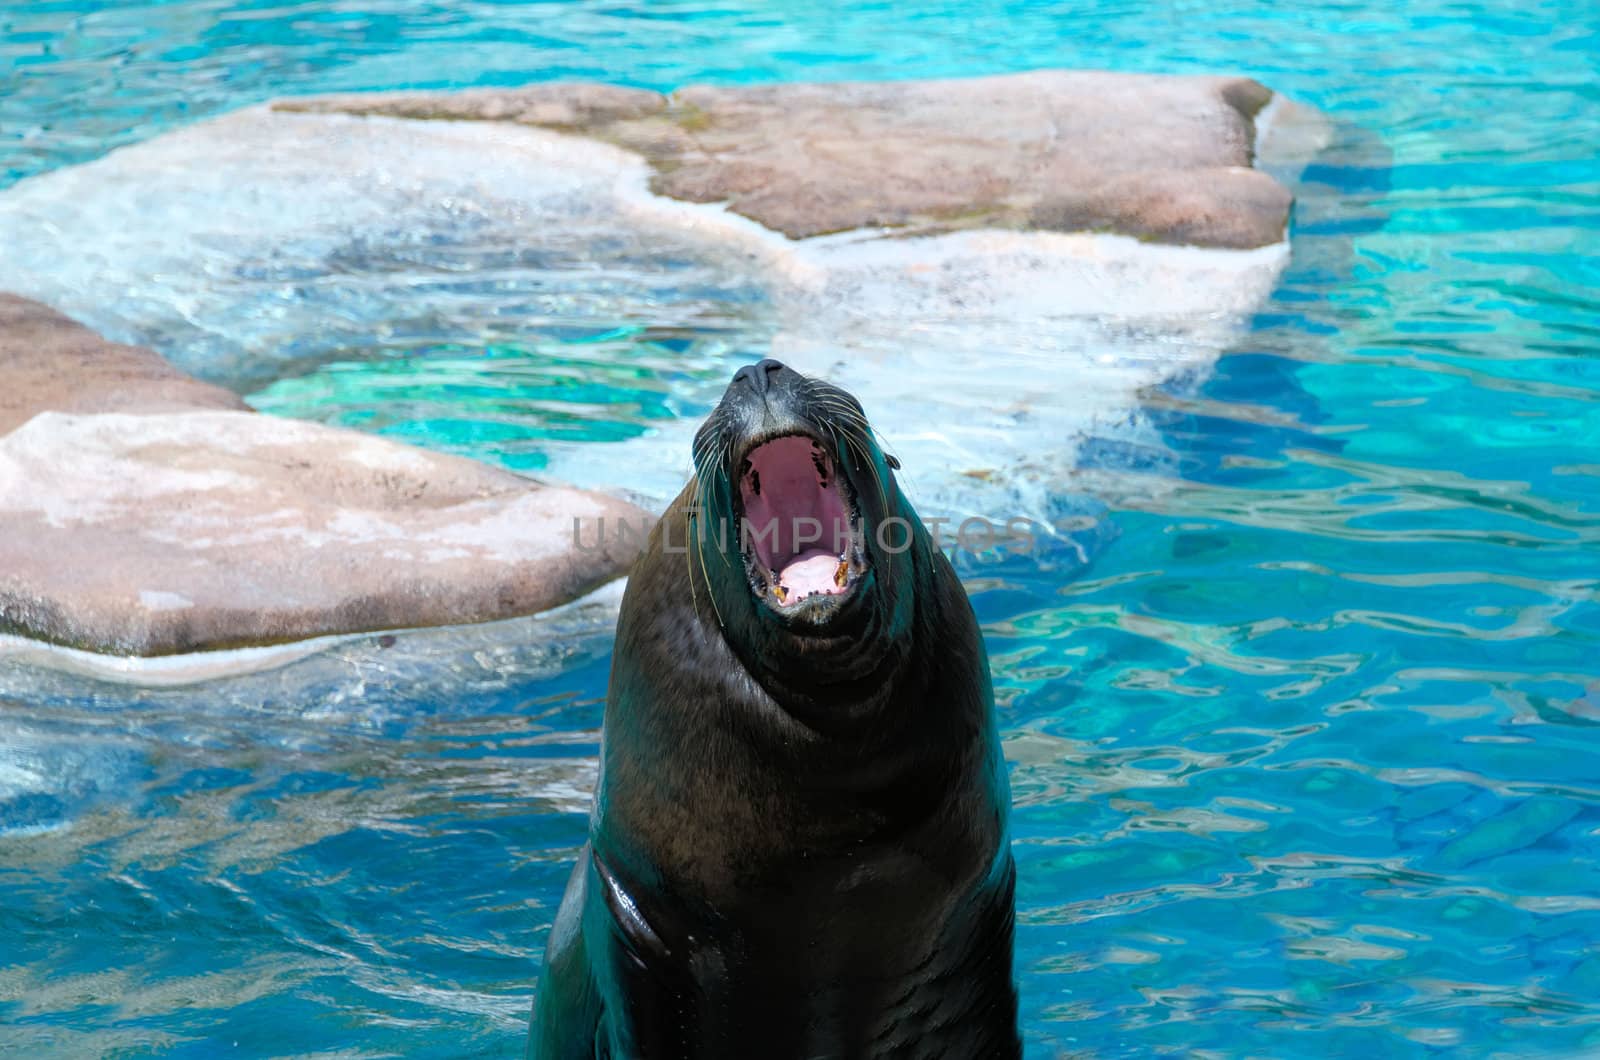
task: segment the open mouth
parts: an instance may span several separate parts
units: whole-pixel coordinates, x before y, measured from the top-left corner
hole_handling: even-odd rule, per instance
[[[813,599],[848,596],[868,568],[860,510],[853,488],[836,467],[832,457],[818,441],[806,435],[786,435],[751,448],[740,461],[737,471],[741,509],[741,544],[753,592],[779,611],[797,610]]]

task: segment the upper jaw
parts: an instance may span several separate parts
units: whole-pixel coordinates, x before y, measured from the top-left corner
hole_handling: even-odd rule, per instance
[[[752,453],[770,443],[789,438],[803,438],[810,441],[814,446],[821,448],[827,445],[820,433],[804,426],[796,425],[792,427],[764,431],[758,434],[753,434],[748,440],[731,448],[732,457],[729,472],[737,496],[740,483],[740,475]]]

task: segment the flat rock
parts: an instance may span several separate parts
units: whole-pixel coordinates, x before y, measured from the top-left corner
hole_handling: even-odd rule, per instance
[[[0,436],[8,433],[43,409],[68,412],[165,412],[206,408],[245,411],[249,407],[232,391],[191,378],[149,349],[109,342],[65,316],[35,302],[0,292]]]
[[[1291,195],[1277,180],[1253,168],[1254,120],[1274,95],[1252,79],[1045,70],[1005,76],[950,80],[683,88],[669,95],[596,83],[559,83],[454,93],[412,92],[319,97],[278,102],[278,110],[519,123],[595,138],[638,152],[652,165],[654,193],[695,203],[725,203],[728,209],[794,239],[864,228],[890,227],[914,234],[970,228],[1105,232],[1165,243],[1234,248],[1262,247],[1283,240]]]
[[[229,392],[188,378],[149,350],[112,344],[37,303],[0,295],[0,299],[0,629],[94,651],[152,655],[281,642],[326,634],[482,621],[534,613],[567,601],[620,574],[636,553],[636,542],[598,533],[600,522],[642,525],[648,517],[634,506],[599,494],[547,486],[471,460],[425,451],[370,435],[256,414]]]

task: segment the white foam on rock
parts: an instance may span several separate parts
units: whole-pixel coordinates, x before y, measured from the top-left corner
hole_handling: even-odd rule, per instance
[[[680,325],[733,320],[744,336],[727,368],[766,352],[853,389],[904,466],[910,493],[926,515],[1050,516],[1083,433],[1127,419],[1143,388],[1210,363],[1269,293],[1288,257],[1287,243],[1246,252],[1163,246],[1113,236],[971,231],[918,239],[868,232],[795,242],[715,206],[681,203],[650,194],[648,164],[626,151],[582,138],[509,125],[279,113],[252,107],[20,183],[0,196],[0,287],[48,302],[114,338],[150,343],[190,371],[224,382],[381,340],[399,328],[442,333],[512,302],[562,318]],[[629,489],[659,504],[686,478],[692,422],[683,420],[627,443],[552,443],[550,473],[585,487]],[[685,375],[673,396],[682,407],[704,408],[723,386]]]
[[[324,682],[330,673],[350,687],[337,697],[341,702],[358,699],[368,677],[362,669],[375,668],[403,674],[437,667],[436,657],[481,659],[534,642],[554,657],[565,653],[572,645],[613,628],[627,581],[620,578],[570,602],[537,615],[477,625],[341,634],[265,646],[149,657],[108,655],[49,643],[10,634],[0,634],[0,680],[9,695],[28,696],[30,681],[38,682],[43,674],[64,674],[108,685],[144,689],[181,689],[275,671],[303,663]],[[5,762],[0,761],[0,794],[4,793]]]

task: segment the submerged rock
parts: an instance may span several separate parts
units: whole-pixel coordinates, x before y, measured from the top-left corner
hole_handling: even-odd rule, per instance
[[[367,94],[280,101],[277,110],[436,119],[515,122],[595,138],[642,154],[654,167],[653,192],[694,203],[725,203],[729,210],[794,239],[886,225],[914,235],[965,227],[1111,233],[1168,243],[1233,248],[1262,247],[1284,239],[1290,195],[1281,184],[1254,168],[1255,118],[1274,97],[1270,90],[1250,79],[1046,70],[1003,76],[948,80],[684,88],[668,95],[595,83],[543,84],[514,89]]]
[[[252,413],[230,392],[192,380],[147,350],[113,344],[37,303],[0,294],[0,629],[96,651],[149,655],[271,643],[333,633],[482,621],[536,612],[565,602],[622,573],[638,540],[597,533],[601,521],[641,526],[646,514],[621,501],[593,493],[546,486],[468,459],[428,452],[373,436]]]

